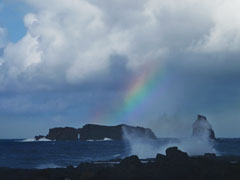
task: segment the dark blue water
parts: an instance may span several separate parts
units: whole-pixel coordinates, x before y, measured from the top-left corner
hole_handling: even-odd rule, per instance
[[[125,147],[124,142],[120,141],[98,141],[94,142],[82,141],[70,141],[62,142],[58,141],[44,142],[22,142],[19,140],[0,140],[0,167],[23,168],[39,168],[64,167],[68,165],[77,165],[81,162],[83,162],[112,159],[120,157],[125,156],[127,151]]]
[[[77,166],[81,162],[85,162],[103,160],[108,160],[121,157],[121,158],[126,156],[130,154],[130,149],[129,144],[123,141],[96,141],[92,142],[84,141],[72,141],[60,142],[56,141],[44,142],[23,142],[20,140],[0,140],[0,167],[23,168],[44,168],[65,167],[68,165],[72,165]],[[213,144],[219,155],[240,155],[240,139],[219,139]],[[165,139],[160,139],[158,143],[162,143],[170,141]]]

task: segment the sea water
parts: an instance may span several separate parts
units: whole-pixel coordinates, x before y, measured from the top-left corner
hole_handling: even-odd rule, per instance
[[[129,142],[123,141],[113,141],[109,140],[103,141],[46,141],[48,140],[40,141],[36,141],[29,139],[27,140],[0,140],[0,167],[21,168],[35,168],[39,169],[50,168],[65,167],[69,165],[77,166],[80,162],[88,162],[109,160],[117,158],[122,158],[132,154],[142,155],[136,149],[133,153]],[[218,155],[227,155],[240,156],[240,139],[218,139],[212,143],[213,147],[216,151]],[[161,147],[167,148],[167,146],[178,145],[181,150],[181,140],[175,139],[165,138],[161,138],[154,142],[156,144]],[[141,148],[139,151],[144,151],[144,143]],[[155,152],[149,155],[155,156]]]

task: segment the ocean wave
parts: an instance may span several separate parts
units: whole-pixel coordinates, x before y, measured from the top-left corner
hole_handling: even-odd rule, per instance
[[[57,165],[53,163],[48,163],[44,164],[41,164],[35,167],[37,169],[42,169],[55,168],[64,168],[61,166]]]
[[[46,142],[51,141],[51,140],[44,138],[40,138],[42,139],[37,140],[34,138],[30,138],[28,139],[22,140],[19,142]]]
[[[110,138],[105,137],[103,140],[104,141],[112,141],[112,139]]]
[[[110,138],[105,137],[104,139],[100,140],[91,140],[93,139],[85,140],[89,142],[98,141],[112,141],[112,139]]]

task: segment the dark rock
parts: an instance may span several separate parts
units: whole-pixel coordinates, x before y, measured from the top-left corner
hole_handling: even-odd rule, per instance
[[[131,134],[135,134],[139,137],[145,137],[153,139],[156,139],[156,137],[154,133],[153,133],[151,129],[140,127],[135,127],[126,125],[108,126],[96,125],[92,124],[88,124],[84,126],[82,127],[84,128],[79,129],[80,135],[80,140],[101,140],[105,138],[109,138],[113,140],[121,140],[124,138],[123,135],[124,131]]]
[[[78,140],[78,129],[67,127],[63,128],[56,128],[50,129],[48,135],[46,137],[47,139],[54,140]]]
[[[193,129],[192,136],[194,137],[207,138],[212,139],[216,139],[214,131],[212,128],[211,124],[208,122],[206,117],[201,115],[199,115],[198,114],[197,119],[194,123],[192,127],[193,127]]]
[[[125,159],[121,160],[120,165],[125,167],[134,166],[139,166],[137,165],[141,164],[141,162],[138,157],[139,156],[133,155],[132,156],[124,158]]]
[[[177,149],[179,148],[176,147],[171,147],[167,149],[166,152],[166,156],[168,159],[181,160],[186,159],[188,158],[188,154],[185,152],[183,152]]]
[[[37,140],[37,141],[43,138],[45,138],[45,136],[41,135],[37,136],[35,136],[35,140]]]
[[[204,156],[210,158],[215,158],[216,156],[216,154],[214,153],[205,153]]]
[[[73,165],[69,165],[68,167],[67,165],[67,169],[74,169],[74,166]]]
[[[163,180],[174,180],[178,179],[183,180],[240,180],[240,163],[231,163],[233,162],[215,158],[217,159],[208,158],[204,156],[198,157],[187,157],[187,160],[177,160],[173,161],[167,156],[164,163],[141,163],[137,156],[132,156],[124,159],[118,164],[111,166],[107,166],[108,163],[104,164],[86,163],[82,163],[76,168],[68,167],[70,168],[43,169],[39,170],[35,169],[20,169],[0,168],[0,179],[7,180],[53,180],[60,179],[64,180],[68,179],[72,180],[83,179],[100,180],[98,179],[110,180],[114,179],[115,180],[155,180],[159,179]],[[179,154],[179,150],[175,147],[169,149],[167,154],[171,156],[177,152]],[[160,159],[164,156],[159,155]]]
[[[160,162],[164,160],[166,160],[166,156],[161,154],[157,154],[156,157],[156,162]]]
[[[61,128],[62,127],[56,128],[54,128],[50,129],[48,134],[45,138],[52,140],[56,140],[60,141],[65,140],[104,140],[104,138],[108,138],[114,140],[122,140],[124,137],[124,133],[133,134],[137,136],[139,138],[145,138],[156,139],[156,137],[154,133],[153,133],[151,129],[140,127],[135,127],[126,125],[108,126],[99,125],[91,124],[87,124],[81,128],[77,129],[69,127]],[[45,137],[43,136],[37,136],[34,138],[39,139]]]

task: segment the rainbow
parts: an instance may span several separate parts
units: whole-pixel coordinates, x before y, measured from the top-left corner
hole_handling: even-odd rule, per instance
[[[154,98],[156,98],[156,95],[159,91],[161,87],[161,80],[163,77],[165,73],[164,69],[159,68],[159,66],[153,63],[154,64],[149,64],[144,66],[144,68],[141,72],[141,73],[131,80],[129,84],[124,91],[124,95],[123,102],[119,105],[116,108],[113,113],[109,113],[111,114],[105,112],[99,111],[95,113],[94,122],[92,123],[102,123],[110,125],[120,124],[125,123],[129,124],[132,119],[136,119],[136,117],[143,113],[144,109],[146,103]]]

